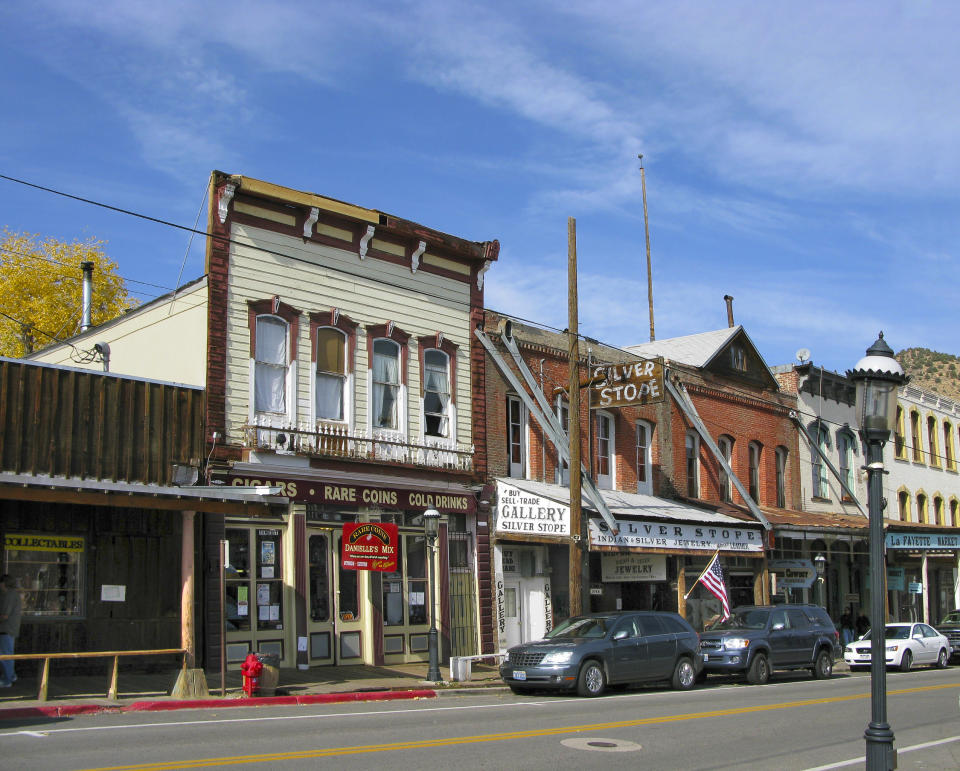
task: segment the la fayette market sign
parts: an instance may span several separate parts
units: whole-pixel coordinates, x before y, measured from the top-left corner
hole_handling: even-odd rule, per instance
[[[886,532],[886,548],[891,549],[936,550],[960,550],[960,535],[925,532],[912,533],[904,532]]]
[[[589,524],[591,546],[615,546],[633,548],[652,548],[674,550],[717,550],[740,552],[763,552],[763,531],[738,525],[694,524],[617,518],[616,522],[620,532],[615,536],[604,521],[591,518]]]

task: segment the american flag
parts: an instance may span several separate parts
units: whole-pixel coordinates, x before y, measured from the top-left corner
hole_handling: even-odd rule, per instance
[[[710,592],[721,602],[722,607],[723,621],[730,617],[730,608],[728,595],[724,579],[722,567],[719,560],[719,550],[711,560],[708,566],[699,579]]]

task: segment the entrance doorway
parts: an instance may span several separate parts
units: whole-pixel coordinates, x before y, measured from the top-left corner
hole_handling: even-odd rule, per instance
[[[342,531],[333,529],[308,529],[308,559],[309,567],[307,600],[308,616],[309,657],[311,665],[338,664],[344,662],[358,663],[363,657],[360,603],[360,571],[339,569],[339,552]]]

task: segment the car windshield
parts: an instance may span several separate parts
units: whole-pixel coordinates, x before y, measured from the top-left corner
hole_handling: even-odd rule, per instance
[[[707,627],[707,631],[717,631],[750,629],[757,630],[764,629],[767,622],[768,614],[768,610],[751,609],[750,610],[736,611],[726,620],[720,620]]]
[[[910,635],[911,626],[887,626],[885,629],[885,639],[908,639]],[[871,629],[860,639],[867,640],[871,639]]]
[[[599,638],[605,636],[611,625],[612,619],[608,617],[574,617],[563,622],[545,636],[550,639],[580,638],[584,637]]]
[[[960,611],[954,611],[949,613],[942,619],[941,624],[960,624]]]

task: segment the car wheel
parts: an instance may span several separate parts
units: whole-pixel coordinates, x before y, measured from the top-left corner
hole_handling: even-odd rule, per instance
[[[689,658],[684,657],[679,659],[676,665],[672,679],[672,687],[677,690],[688,690],[693,687],[696,680],[696,673],[693,665]]]
[[[939,668],[943,669],[947,668],[949,661],[949,657],[946,650],[942,648],[939,653],[936,666]]]
[[[578,679],[577,689],[580,696],[589,697],[593,697],[601,695],[605,689],[606,681],[606,677],[602,667],[597,661],[588,661],[582,667]]]
[[[900,671],[906,672],[910,670],[912,666],[913,657],[912,652],[908,649],[903,653],[899,667]]]
[[[747,673],[747,681],[751,684],[765,684],[769,681],[770,671],[768,661],[766,655],[762,653],[757,653],[751,663]]]
[[[833,665],[832,658],[826,650],[821,650],[818,654],[812,672],[815,679],[827,679],[831,677]]]

